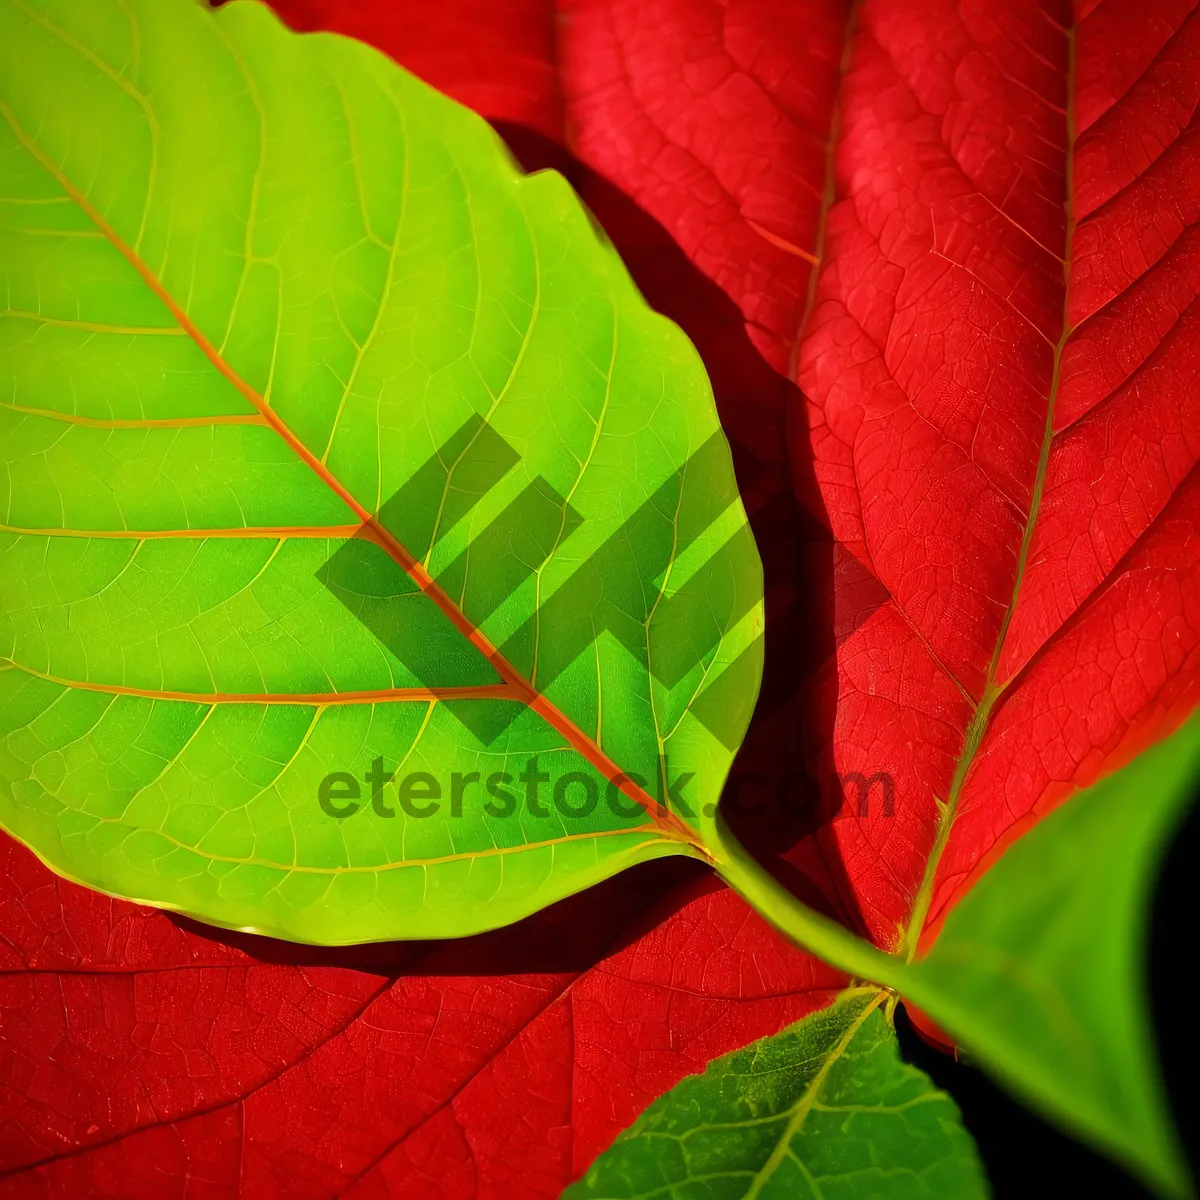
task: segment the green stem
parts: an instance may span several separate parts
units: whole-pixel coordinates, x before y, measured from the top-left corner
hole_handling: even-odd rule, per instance
[[[787,936],[823,960],[855,977],[898,991],[907,980],[904,959],[880,950],[839,923],[808,907],[777,881],[746,851],[718,812],[709,838],[716,870],[729,886],[745,899],[757,912]]]
[[[718,875],[765,919],[798,945],[859,981],[874,984],[915,1005],[955,1039],[977,1043],[977,1024],[943,987],[931,983],[915,964],[910,964],[903,955],[883,952],[838,922],[806,906],[772,876],[743,847],[718,813],[708,841]]]

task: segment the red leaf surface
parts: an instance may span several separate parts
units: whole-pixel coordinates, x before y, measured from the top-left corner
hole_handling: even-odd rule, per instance
[[[499,933],[452,943],[388,945],[329,952],[216,932],[62,882],[7,838],[0,859],[0,1194],[17,1197],[372,1197],[553,1197],[652,1099],[730,1048],[765,1035],[830,1002],[842,977],[786,945],[735,897],[689,863],[638,871]]]
[[[275,0],[296,28],[331,28],[365,39],[495,121],[528,166],[558,165],[595,210],[651,303],[680,322],[703,353],[738,462],[766,567],[769,651],[763,698],[732,783],[739,832],[797,892],[889,946],[926,932],[1011,839],[1067,796],[1174,725],[1200,692],[1200,338],[1199,156],[1200,17],[1182,0],[935,0],[808,0],[446,0],[424,7],[383,0]],[[10,848],[0,927],[10,946],[0,979],[0,1191],[14,1195],[226,1196],[261,1195],[551,1196],[651,1099],[711,1057],[779,1027],[827,1000],[838,977],[782,944],[733,897],[684,867],[658,863],[501,933],[452,945],[378,948],[339,956],[218,935],[57,882],[23,852]],[[895,815],[840,803],[856,772],[895,781]],[[796,778],[821,796],[814,814],[779,811]]]
[[[1168,729],[1196,701],[1200,662],[1200,349],[1193,222],[1200,199],[1195,116],[1200,58],[1200,19],[1189,4],[1107,0],[1072,13],[1068,3],[892,1],[864,5],[842,93],[842,127],[823,266],[797,372],[811,418],[793,442],[797,457],[812,455],[835,536],[886,598],[840,646],[834,756],[841,771],[889,770],[896,782],[896,820],[837,820],[822,831],[827,853],[848,864],[854,900],[870,932],[885,945],[910,921],[929,934],[957,896],[1030,822]],[[853,576],[835,588],[838,607],[857,603]],[[950,803],[953,820],[940,820],[939,801]]]

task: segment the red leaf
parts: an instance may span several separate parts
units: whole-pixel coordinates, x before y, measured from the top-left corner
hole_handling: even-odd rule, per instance
[[[497,934],[435,945],[397,944],[328,952],[213,931],[77,887],[54,877],[24,850],[5,838],[0,866],[0,1188],[6,1196],[139,1198],[255,1196],[553,1197],[652,1099],[720,1053],[774,1031],[828,1002],[843,982],[839,975],[790,948],[729,892],[689,864],[637,871]]]
[[[833,759],[839,772],[888,770],[896,779],[897,819],[837,820],[821,833],[826,853],[852,864],[851,891],[873,936],[888,945],[907,922],[936,921],[1011,839],[1064,798],[1156,738],[1195,703],[1200,675],[1200,479],[1200,389],[1196,253],[1186,224],[1200,216],[1195,114],[1200,68],[1200,18],[1185,4],[1109,0],[1073,25],[1068,3],[890,1],[864,5],[842,94],[843,124],[823,268],[797,377],[810,402],[811,433],[793,443],[796,455],[812,454],[836,538],[886,590],[886,601],[841,646]],[[1071,35],[1075,41],[1075,99],[1067,97]],[[835,605],[854,604],[853,586],[837,582]],[[940,822],[937,800],[953,805],[953,824]]]

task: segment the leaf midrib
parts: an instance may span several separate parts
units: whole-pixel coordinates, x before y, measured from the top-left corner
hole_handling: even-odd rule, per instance
[[[1065,173],[1065,252],[1062,261],[1063,298],[1061,332],[1054,349],[1053,365],[1042,441],[1010,599],[998,633],[980,699],[965,730],[947,798],[943,805],[934,842],[928,857],[903,935],[896,952],[911,962],[915,958],[932,901],[938,865],[949,840],[965,782],[996,708],[1011,682],[996,681],[1007,635],[1015,612],[1040,511],[1050,453],[1055,435],[1054,418],[1064,350],[1074,330],[1069,320],[1070,274],[1076,222],[1073,191],[1076,132],[1075,115],[1076,42],[1078,22],[1065,31],[1068,41]]]
[[[667,839],[687,845],[706,860],[712,859],[698,836],[683,821],[634,782],[587,733],[516,670],[482,631],[476,627],[403,544],[370,513],[284,422],[262,396],[236,372],[145,263],[59,167],[41,149],[2,100],[0,112],[25,150],[39,163],[133,269],[218,372],[225,378],[289,447],[360,520],[359,534],[372,540],[398,564],[472,645],[481,652],[503,681],[513,700],[523,703],[548,723],[603,776],[642,808]]]
[[[832,1068],[841,1059],[868,1018],[889,995],[888,991],[850,987],[843,992],[839,1000],[847,999],[863,992],[874,992],[873,997],[847,1027],[808,1085],[800,1101],[793,1110],[785,1128],[769,1158],[756,1173],[750,1189],[744,1194],[744,1200],[754,1200],[770,1182],[790,1150],[793,1138],[800,1132],[809,1113],[813,1108]]]
[[[158,701],[192,703],[200,705],[284,705],[321,708],[369,703],[402,702],[420,702],[471,699],[512,699],[505,684],[451,685],[443,687],[397,687],[354,691],[277,693],[201,692],[151,688],[64,678],[9,659],[0,658],[0,671],[15,669],[35,678],[63,687],[115,696],[124,696]]]

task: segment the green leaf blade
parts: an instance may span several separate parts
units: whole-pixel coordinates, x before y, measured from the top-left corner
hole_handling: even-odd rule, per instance
[[[1,2],[0,251],[12,311],[0,317],[2,451],[12,484],[0,517],[0,821],[62,874],[107,891],[240,928],[321,943],[460,935],[504,924],[638,862],[673,853],[702,855],[698,815],[714,804],[753,703],[761,652],[761,573],[700,361],[677,329],[650,312],[562,179],[521,175],[485,123],[366,48],[341,38],[291,35],[260,4],[235,2],[214,13],[190,3]],[[379,759],[385,772],[435,778],[437,811],[406,811],[394,783],[378,798],[364,776]],[[691,713],[695,697],[735,662],[741,671],[718,736]],[[357,781],[356,811],[332,817],[319,801],[323,781],[337,773]],[[659,777],[694,775],[683,819],[658,808]],[[531,766],[547,775],[535,799],[520,778]]]
[[[1193,717],[1180,731],[1053,812],[1008,849],[950,914],[928,954],[908,966],[904,991],[960,1041],[975,1060],[1043,1114],[1115,1158],[1159,1192],[1176,1197],[1191,1194],[1189,1172],[1177,1142],[1159,1074],[1147,988],[1147,943],[1152,885],[1168,837],[1200,780],[1200,721]]]
[[[970,1137],[962,1128],[954,1104],[919,1071],[900,1061],[893,1031],[880,1006],[884,994],[863,988],[845,993],[831,1008],[812,1014],[786,1031],[712,1062],[703,1074],[687,1078],[649,1108],[564,1196],[565,1200],[647,1200],[744,1200],[776,1197],[847,1200],[865,1195],[894,1198],[987,1195],[986,1183]]]

